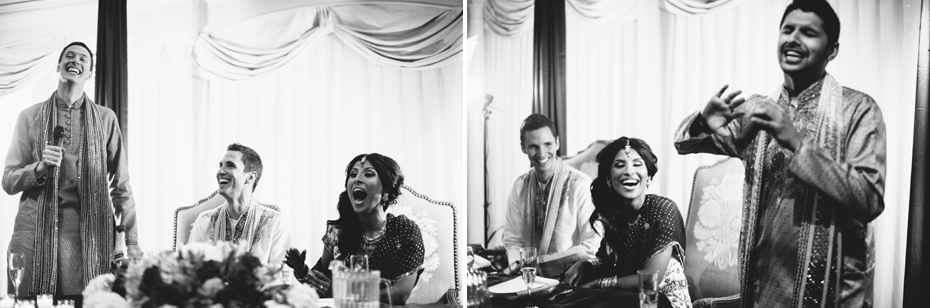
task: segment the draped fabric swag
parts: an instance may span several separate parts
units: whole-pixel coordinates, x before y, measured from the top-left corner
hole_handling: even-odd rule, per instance
[[[730,5],[733,5],[743,1],[741,0],[665,0],[663,3],[663,8],[669,12],[679,14],[689,15],[690,14],[702,14],[711,13]]]
[[[99,105],[106,106],[115,112],[122,135],[123,142],[128,144],[128,58],[127,35],[127,14],[126,0],[107,0],[99,2],[98,11],[96,58],[95,83],[95,102]]]
[[[6,46],[0,47],[0,97],[5,96],[20,88],[28,85],[37,80],[39,76],[49,71],[54,71],[60,50],[66,43],[62,44],[62,38],[56,37],[49,37]]]
[[[930,187],[930,166],[927,159],[930,154],[930,99],[930,38],[930,1],[922,0],[921,10],[916,92],[916,99],[914,121],[914,146],[912,158],[910,199],[908,215],[907,248],[906,252],[904,286],[904,304],[909,307],[917,307],[930,301],[930,295],[925,291],[930,289],[930,266],[925,261],[930,255],[930,245],[927,241],[930,235],[930,211],[928,207]]]
[[[356,5],[352,6],[309,7],[274,13],[277,18],[257,18],[240,22],[215,32],[201,34],[194,44],[194,60],[201,78],[212,80],[242,80],[251,78],[276,70],[299,58],[304,51],[318,44],[321,38],[331,34],[368,60],[386,66],[407,69],[430,69],[461,61],[463,42],[462,30],[464,17],[462,9],[444,9],[421,6],[395,5]],[[255,33],[255,28],[276,27],[282,31]]]
[[[719,0],[715,1],[651,0],[628,5],[607,2],[599,4],[618,11],[585,10],[580,4],[594,4],[590,1],[566,0],[567,138],[573,141],[565,149],[570,156],[597,140],[627,136],[644,138],[659,157],[659,171],[648,192],[666,196],[675,201],[683,213],[687,213],[694,169],[717,161],[721,157],[705,154],[681,156],[676,153],[671,138],[674,130],[685,116],[697,110],[726,83],[745,94],[772,93],[784,78],[775,57],[779,21],[790,0],[768,1]],[[886,1],[860,0],[840,1],[828,0],[836,10],[842,23],[839,54],[827,69],[843,85],[863,91],[875,98],[883,112],[888,133],[888,146],[885,211],[875,222],[877,259],[874,294],[876,307],[901,307],[904,285],[907,210],[914,132],[914,89],[920,0]],[[529,113],[527,93],[533,90],[520,82],[532,78],[532,69],[514,64],[508,67],[495,67],[506,59],[519,63],[532,55],[531,43],[520,33],[500,32],[501,20],[522,20],[496,8],[514,6],[523,1],[487,0],[484,9],[485,33],[482,43],[485,61],[485,89],[495,97],[494,107],[507,112],[492,113],[490,126],[491,218],[488,233],[503,225],[505,203],[514,179],[529,168],[524,156],[518,149],[519,122]],[[512,80],[507,86],[499,85],[501,78]],[[533,27],[524,23],[508,27]],[[614,19],[592,16],[625,16]],[[673,9],[688,4],[689,10]]]

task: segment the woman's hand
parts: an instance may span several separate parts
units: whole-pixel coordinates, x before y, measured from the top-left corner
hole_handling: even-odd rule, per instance
[[[331,287],[332,283],[331,279],[321,272],[312,269],[307,277],[307,281],[313,288],[317,289],[320,297],[332,297],[332,291]]]
[[[291,248],[286,251],[284,263],[291,268],[295,270],[295,276],[299,278],[306,276],[308,271],[307,267],[305,263],[306,257],[306,250],[300,251],[294,248]]]
[[[587,280],[585,276],[593,269],[593,265],[586,261],[578,261],[567,270],[564,274],[563,282],[573,287],[575,287]]]

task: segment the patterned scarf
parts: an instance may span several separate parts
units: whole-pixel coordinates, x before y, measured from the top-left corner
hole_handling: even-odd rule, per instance
[[[559,211],[563,208],[563,203],[569,200],[567,195],[566,184],[570,174],[567,170],[562,160],[556,157],[552,157],[554,174],[548,185],[550,191],[547,197],[546,209],[541,209],[537,208],[536,196],[539,185],[535,168],[530,170],[528,176],[524,177],[524,183],[522,183],[525,188],[521,197],[525,204],[524,211],[524,230],[523,239],[529,239],[525,241],[527,247],[537,247],[540,255],[550,254],[549,248]],[[539,225],[534,218],[541,214],[545,217],[544,224]],[[541,238],[535,234],[542,234]],[[537,213],[537,211],[545,211],[542,213]]]
[[[111,252],[113,248],[114,234],[114,225],[112,205],[109,196],[106,160],[106,132],[98,106],[84,94],[82,108],[85,120],[82,128],[85,132],[83,140],[78,140],[80,156],[77,167],[79,184],[82,250],[84,266],[82,275],[86,284],[93,278],[108,271]],[[53,284],[57,280],[58,238],[57,230],[58,222],[58,181],[50,179],[40,192],[38,199],[39,205],[35,223],[36,227],[35,248],[33,261],[33,276],[30,283],[24,283],[26,294],[55,294]],[[33,123],[33,129],[39,133],[33,145],[35,161],[41,161],[44,148],[53,138],[53,128],[57,126],[58,112],[56,105],[56,90],[49,99],[42,104],[40,111],[41,119]]]
[[[802,222],[801,238],[795,239],[782,238],[777,241],[801,241],[800,246],[804,261],[798,263],[798,277],[794,278],[794,285],[800,286],[794,299],[798,307],[803,306],[805,293],[822,299],[821,303],[826,303],[830,284],[837,284],[836,278],[842,265],[837,263],[837,256],[842,256],[839,231],[836,227],[836,214],[832,206],[826,206],[826,202],[813,188],[809,188],[804,199],[806,205],[804,210],[809,213]],[[754,146],[752,166],[747,166],[747,176],[752,184],[745,203],[743,219],[741,257],[741,294],[746,295],[752,294],[753,277],[750,276],[750,270],[754,267],[751,263],[751,252],[755,242],[757,226],[760,218],[758,209],[762,198],[763,164],[770,160],[779,147],[771,145],[775,141],[772,136],[764,131],[759,131],[752,146]],[[831,75],[827,74],[822,81],[818,100],[814,109],[813,121],[809,124],[814,135],[808,137],[829,153],[839,163],[846,162],[842,150],[846,147],[844,138],[840,137],[841,129],[847,126],[841,116],[842,88]],[[790,103],[786,90],[779,89],[770,98],[781,106]],[[823,279],[823,284],[819,289],[807,283],[807,277],[812,275]],[[810,265],[818,262],[825,265],[824,269],[817,271]],[[833,276],[829,271],[832,267],[836,271]],[[743,306],[750,302],[744,299]]]
[[[264,225],[261,213],[260,204],[250,199],[249,204],[244,214],[245,220],[239,222],[234,230],[227,224],[229,220],[228,203],[224,203],[211,217],[210,228],[209,232],[211,241],[214,245],[219,241],[229,241],[237,244],[241,247],[246,247],[246,251],[251,252],[253,244],[257,243],[262,234],[262,230]]]

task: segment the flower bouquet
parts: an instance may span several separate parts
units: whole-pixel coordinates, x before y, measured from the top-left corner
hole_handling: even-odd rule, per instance
[[[125,269],[98,276],[91,280],[83,292],[84,306],[91,308],[127,307],[275,307],[316,308],[319,297],[315,290],[305,284],[285,285],[280,265],[263,264],[255,257],[245,252],[245,248],[223,242],[216,245],[201,243],[186,245],[176,252],[168,251],[146,257]]]

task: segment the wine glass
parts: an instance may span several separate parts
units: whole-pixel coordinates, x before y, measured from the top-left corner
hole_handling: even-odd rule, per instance
[[[521,270],[522,274],[522,278],[527,286],[527,290],[528,296],[527,294],[528,303],[527,308],[537,308],[532,305],[532,290],[531,285],[535,282],[536,274],[536,268],[532,267],[523,267]]]
[[[537,248],[531,247],[524,247],[520,249],[521,260],[523,267],[531,267],[536,268],[538,264],[538,257]]]
[[[25,261],[23,252],[10,251],[8,257],[8,267],[10,280],[12,281],[14,289],[14,299],[18,298],[19,287],[23,277],[25,266]]]

